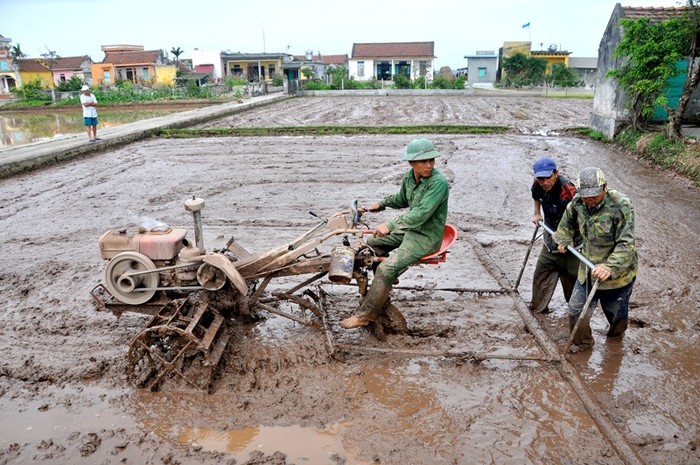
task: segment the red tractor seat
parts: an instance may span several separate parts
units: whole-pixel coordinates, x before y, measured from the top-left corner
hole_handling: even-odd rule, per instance
[[[450,224],[446,224],[444,230],[442,242],[438,251],[423,257],[416,264],[436,264],[445,263],[448,250],[453,244],[458,236],[458,232],[456,228]]]

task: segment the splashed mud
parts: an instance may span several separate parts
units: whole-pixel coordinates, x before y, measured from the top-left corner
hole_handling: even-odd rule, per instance
[[[343,331],[337,323],[355,309],[359,300],[355,289],[325,282],[331,341],[338,346],[333,359],[324,332],[272,315],[257,324],[237,322],[212,394],[174,387],[154,393],[133,389],[126,377],[128,342],[149,322],[147,316],[127,312],[119,318],[95,310],[88,292],[101,280],[106,264],[100,260],[96,239],[109,228],[133,226],[140,216],[192,230],[182,202],[193,195],[207,200],[203,216],[205,242],[210,248],[232,235],[251,250],[264,250],[294,238],[317,222],[307,211],[328,215],[346,207],[354,197],[364,204],[394,192],[407,165],[399,159],[412,136],[278,137],[147,140],[0,182],[0,233],[4,240],[0,279],[4,304],[0,313],[0,463],[86,464],[129,463],[369,464],[634,463],[700,463],[700,419],[697,345],[700,338],[700,238],[700,198],[697,188],[669,173],[651,167],[611,145],[559,135],[562,129],[586,125],[592,101],[572,99],[430,97],[299,98],[205,124],[209,127],[315,124],[507,124],[519,130],[510,135],[431,136],[441,154],[436,167],[451,181],[449,220],[461,233],[445,264],[411,268],[391,297],[408,322],[409,334],[378,337],[365,330]],[[498,282],[515,281],[532,234],[531,163],[542,154],[558,159],[562,173],[572,178],[583,166],[598,165],[606,171],[610,187],[626,193],[634,201],[641,269],[632,299],[631,326],[622,342],[605,341],[607,325],[599,309],[593,317],[594,349],[572,355],[570,364],[636,457],[621,458],[516,311],[520,297],[527,303],[538,246],[533,251],[517,295],[504,294]],[[536,319],[552,343],[562,347],[568,337],[563,295],[557,290],[549,313]],[[364,217],[377,224],[394,214],[389,210]],[[500,358],[457,357],[454,353],[504,356]],[[482,293],[448,291],[444,288],[484,289]]]

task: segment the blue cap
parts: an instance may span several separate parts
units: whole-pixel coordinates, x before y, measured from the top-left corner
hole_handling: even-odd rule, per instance
[[[546,157],[542,157],[535,161],[533,165],[534,177],[550,177],[557,168],[556,162],[552,158]]]

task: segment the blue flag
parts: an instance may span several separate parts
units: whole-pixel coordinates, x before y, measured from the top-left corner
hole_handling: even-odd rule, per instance
[[[530,26],[530,22],[527,23],[522,25],[522,27],[523,29],[531,27]]]

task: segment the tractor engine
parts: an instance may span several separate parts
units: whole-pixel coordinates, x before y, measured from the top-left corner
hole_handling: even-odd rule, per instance
[[[121,302],[133,305],[143,304],[150,300],[158,289],[186,286],[198,286],[203,279],[209,287],[222,286],[224,281],[215,272],[213,277],[208,277],[215,271],[205,266],[198,274],[204,249],[201,226],[201,210],[205,204],[203,200],[193,198],[185,202],[186,210],[192,212],[195,223],[196,246],[186,239],[186,230],[173,228],[163,225],[149,229],[142,227],[135,233],[128,233],[126,229],[110,230],[103,234],[98,241],[101,258],[110,261],[105,271],[105,284],[110,293]]]

